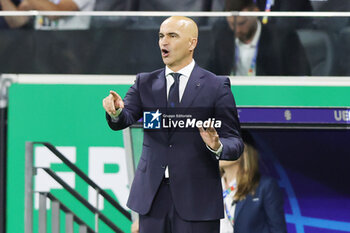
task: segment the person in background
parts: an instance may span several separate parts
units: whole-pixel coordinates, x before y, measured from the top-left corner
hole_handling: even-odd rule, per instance
[[[220,233],[287,233],[283,204],[283,198],[282,193],[276,181],[270,177],[261,175],[259,171],[258,158],[258,153],[255,147],[253,138],[248,132],[243,130],[242,136],[245,146],[242,156],[237,161],[228,161],[220,160],[220,167],[222,174],[222,181],[224,202],[225,214],[225,218],[220,221]]]
[[[62,0],[58,1],[52,0],[23,0],[17,5],[10,0],[0,0],[2,10],[7,11],[25,11],[29,10],[48,11],[92,11],[95,4],[95,0]],[[90,18],[77,16],[73,17],[40,17],[42,16],[36,18],[35,23],[35,28],[40,29],[43,27],[45,28],[66,29],[85,29],[89,27]],[[26,16],[6,16],[5,19],[8,24],[10,28],[19,28],[25,25],[30,21],[30,17]]]
[[[2,28],[20,28],[25,26],[30,22],[29,17],[25,16],[3,16],[5,17],[1,17],[1,22]],[[16,0],[0,0],[1,8],[2,11],[25,11],[30,10],[30,9],[26,3],[26,1]]]
[[[307,76],[311,74],[309,63],[306,56],[305,51],[295,31],[285,31],[263,25],[257,17],[237,16],[230,16],[225,19],[219,20],[214,27],[216,37],[214,44],[214,48],[209,62],[208,69],[213,72],[220,75],[229,75],[250,76],[261,75],[270,76],[274,75],[289,76]],[[225,7],[226,11],[260,11],[253,0],[227,0]]]
[[[5,1],[4,0],[5,4],[5,9],[3,9],[2,3],[3,1],[2,1],[0,1],[0,8],[3,12],[3,10],[7,10],[9,9],[8,6],[10,6],[10,10],[12,5],[13,9],[14,8],[18,7],[20,5],[21,1],[22,0],[9,0],[7,1]],[[4,16],[3,16],[1,17],[0,18],[0,28],[2,29],[6,29],[10,28],[10,27],[7,22]],[[6,6],[6,4],[10,4],[11,5]],[[25,25],[26,24],[22,25],[25,26]],[[27,9],[22,9],[25,10]]]

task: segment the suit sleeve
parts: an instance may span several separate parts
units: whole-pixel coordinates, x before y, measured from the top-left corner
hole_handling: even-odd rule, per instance
[[[234,98],[231,89],[230,81],[228,77],[218,77],[222,80],[218,90],[216,98],[215,111],[215,117],[217,120],[221,120],[222,123],[221,128],[217,129],[219,136],[221,142],[223,146],[223,149],[219,159],[226,160],[235,160],[239,158],[243,151],[244,145],[240,135],[240,125],[237,112]]]
[[[120,130],[126,128],[134,123],[142,117],[142,107],[139,90],[140,77],[140,73],[136,78],[135,83],[131,86],[126,95],[123,101],[124,101],[124,107],[122,111],[118,117],[118,121],[112,121],[110,116],[106,113],[106,116],[109,127],[114,130]]]
[[[281,191],[280,188],[275,180],[271,179],[269,179],[266,184],[264,188],[264,208],[266,213],[267,219],[267,223],[269,227],[269,232],[274,233],[287,233],[286,227],[285,216],[283,206],[283,196]]]

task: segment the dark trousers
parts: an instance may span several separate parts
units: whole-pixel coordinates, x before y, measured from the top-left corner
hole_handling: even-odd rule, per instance
[[[220,224],[220,220],[208,221],[187,221],[182,219],[178,214],[175,208],[171,195],[169,181],[165,178],[160,186],[150,211],[147,215],[139,215],[139,232],[142,233],[219,233]]]

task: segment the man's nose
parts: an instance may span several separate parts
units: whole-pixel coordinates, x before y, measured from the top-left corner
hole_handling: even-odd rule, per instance
[[[164,37],[160,39],[160,44],[163,45],[167,45],[169,43],[169,39],[168,41],[167,37]]]

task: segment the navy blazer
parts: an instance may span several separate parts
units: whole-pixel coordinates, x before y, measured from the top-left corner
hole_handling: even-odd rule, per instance
[[[135,175],[127,204],[129,208],[143,215],[147,214],[150,210],[153,200],[162,181],[166,166],[169,168],[170,186],[173,202],[178,213],[183,219],[193,221],[215,220],[223,217],[223,206],[222,191],[218,161],[214,153],[210,152],[200,136],[199,132],[196,128],[189,130],[176,129],[170,136],[168,130],[144,130],[144,137],[141,157]],[[226,77],[217,76],[195,65],[187,84],[181,100],[180,106],[184,113],[193,115],[198,119],[216,118],[222,121],[222,127],[217,129],[223,148],[220,159],[233,160],[238,159],[243,150],[243,143],[240,136],[240,128],[234,98],[231,91],[230,80]],[[135,83],[129,90],[124,99],[124,108],[119,117],[117,123],[112,122],[107,113],[107,119],[109,126],[114,130],[119,130],[127,127],[134,123],[142,117],[144,111],[155,111],[159,109],[163,114],[166,109],[167,102],[166,89],[165,68],[149,73],[138,74]]]
[[[243,200],[238,202],[236,205],[234,220],[234,233],[287,233],[285,218],[283,207],[283,195],[276,181],[270,177],[262,176],[254,196],[249,195]]]

